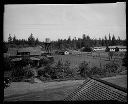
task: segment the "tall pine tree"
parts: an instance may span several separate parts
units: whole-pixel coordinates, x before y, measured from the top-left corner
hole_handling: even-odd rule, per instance
[[[112,41],[112,46],[116,45],[116,39],[114,35],[113,34]]]
[[[11,34],[9,34],[8,41],[8,42],[10,45],[13,41],[13,37],[12,39]]]
[[[111,45],[111,37],[109,32],[109,42],[108,43],[110,47]]]

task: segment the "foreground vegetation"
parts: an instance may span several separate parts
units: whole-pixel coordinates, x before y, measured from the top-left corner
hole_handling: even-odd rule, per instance
[[[125,66],[123,69],[122,65],[126,66],[126,58],[123,58],[123,63],[119,62],[121,61],[116,61],[115,59],[107,60],[109,61],[101,60],[99,57],[93,58],[93,56],[88,56],[82,55],[84,56],[65,55],[60,55],[62,56],[57,56],[57,60],[54,55],[54,60],[51,61],[51,60],[46,57],[41,60],[40,61],[40,66],[36,67],[27,66],[29,62],[29,60],[23,60],[22,64],[25,64],[23,68],[21,64],[21,67],[17,66],[14,66],[14,62],[13,64],[9,59],[5,59],[6,66],[5,64],[6,71],[7,69],[11,72],[11,76],[13,81],[22,81],[25,79],[32,78],[36,76],[37,77],[42,80],[43,81],[60,80],[66,80],[79,79],[83,79],[91,76],[100,78],[103,77],[107,77],[116,75],[123,71],[125,71]],[[37,73],[37,76],[36,75],[35,73]],[[101,61],[101,65],[100,63]],[[75,61],[76,60],[78,61]]]

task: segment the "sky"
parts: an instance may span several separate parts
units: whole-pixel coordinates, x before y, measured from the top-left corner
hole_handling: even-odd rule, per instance
[[[50,40],[66,39],[70,36],[72,40],[74,37],[78,38],[82,38],[82,34],[88,35],[92,38],[104,38],[105,34],[107,37],[110,32],[111,36],[114,34],[117,39],[118,35],[121,39],[126,39],[126,7],[124,2],[117,2],[117,3],[87,4],[16,4],[14,5],[10,4],[3,6],[5,7],[4,14],[4,41],[5,41],[9,40],[8,39],[10,33],[13,38],[14,34],[18,39],[27,39],[30,35],[32,33],[34,37],[39,39],[39,40],[44,42],[45,38],[50,38]]]

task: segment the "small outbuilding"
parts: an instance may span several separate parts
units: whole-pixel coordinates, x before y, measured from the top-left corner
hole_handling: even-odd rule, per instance
[[[70,53],[67,51],[65,51],[64,54],[67,55]]]

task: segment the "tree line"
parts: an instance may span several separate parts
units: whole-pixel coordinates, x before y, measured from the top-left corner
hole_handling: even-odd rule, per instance
[[[117,40],[113,34],[112,38],[109,32],[108,36],[107,38],[106,34],[104,38],[95,39],[91,39],[89,35],[83,34],[84,35],[80,38],[76,39],[76,38],[75,36],[72,40],[70,36],[69,35],[68,39],[59,39],[56,41],[51,41],[52,45],[52,48],[55,49],[81,49],[83,47],[90,47],[103,46],[107,46],[122,45],[126,45],[126,40],[119,39],[121,38],[118,36]],[[15,37],[10,36],[12,35],[10,34],[9,33],[8,42],[3,42],[9,46],[7,47],[12,47],[23,46],[23,47],[40,45],[43,46],[44,44],[44,42],[39,41],[39,39],[34,37],[32,33],[31,33],[27,40],[23,39],[17,39],[15,35],[13,36]]]

